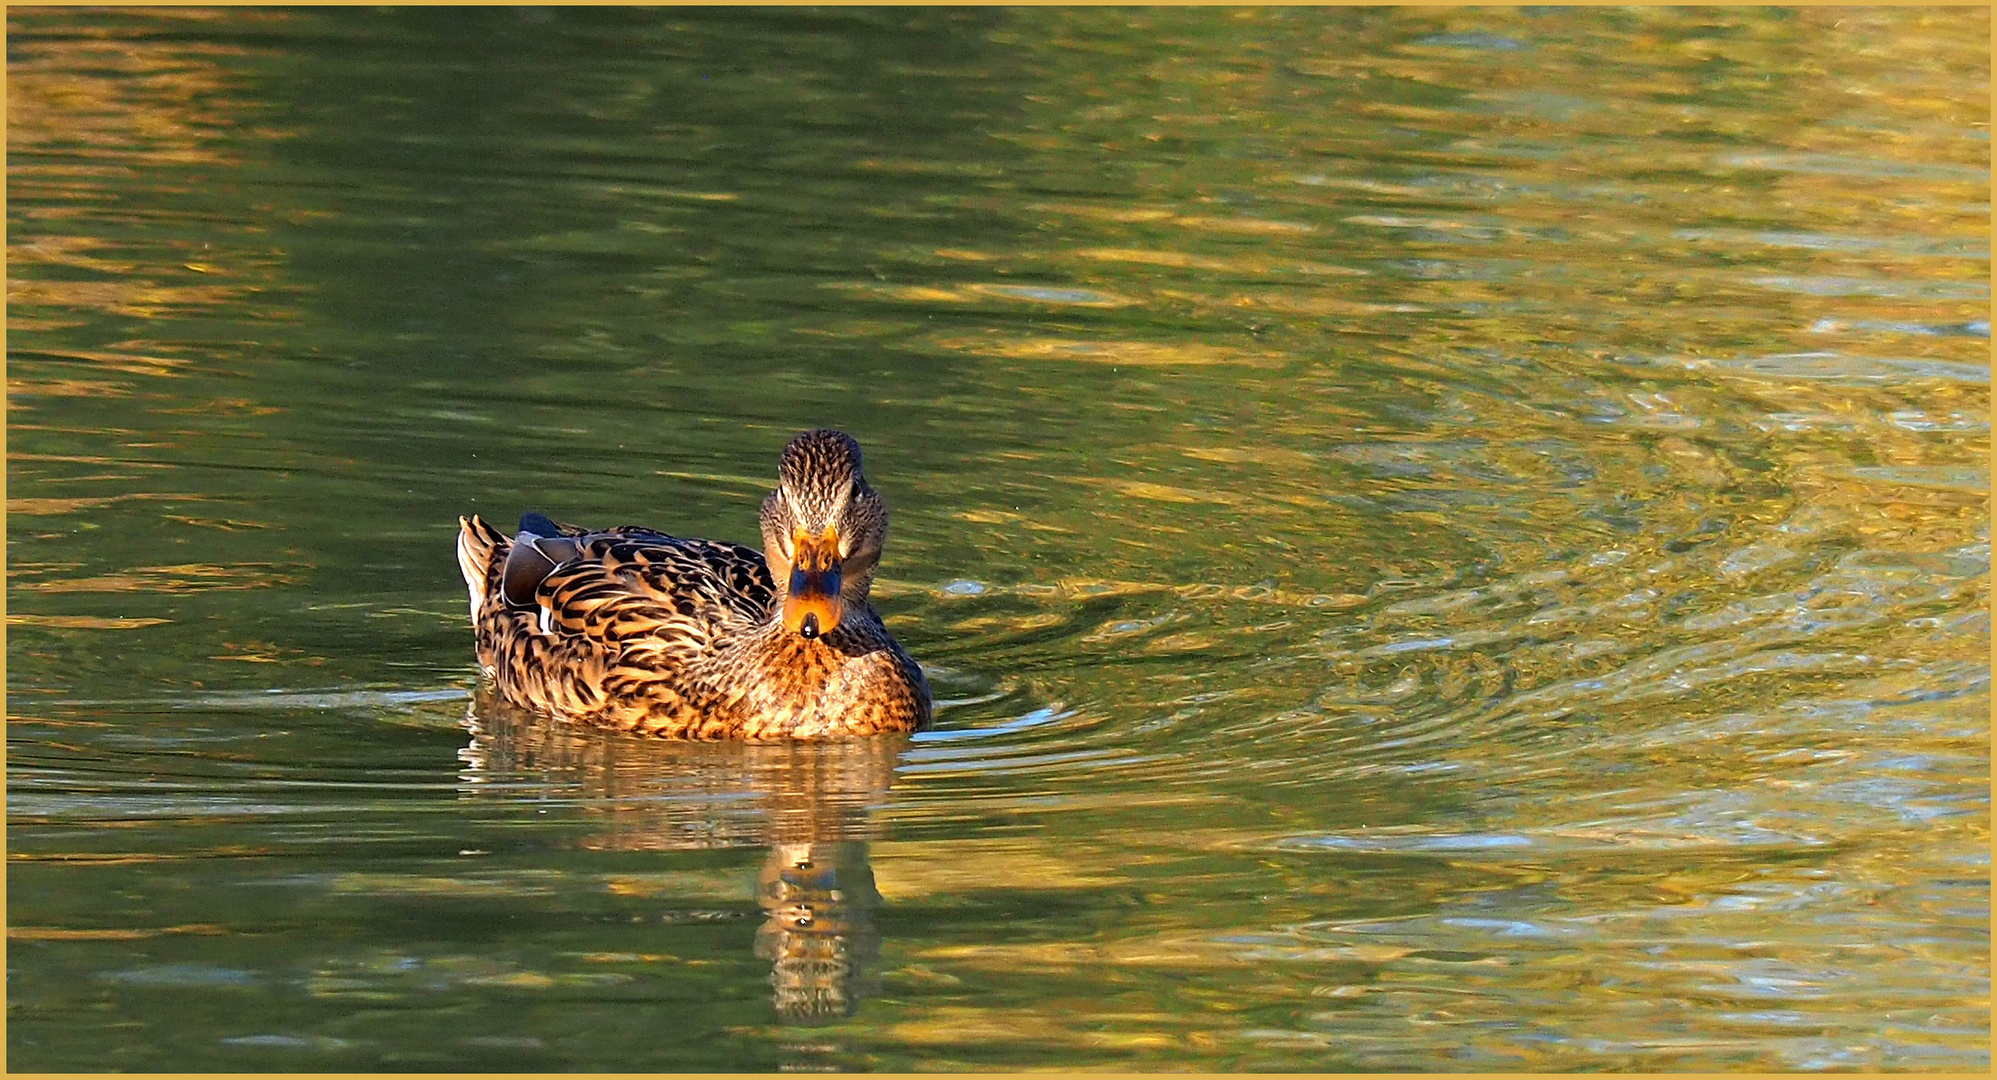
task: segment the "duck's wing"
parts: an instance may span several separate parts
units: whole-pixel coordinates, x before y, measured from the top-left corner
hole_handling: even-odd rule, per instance
[[[559,638],[578,638],[628,657],[634,651],[681,662],[713,646],[718,639],[743,632],[767,620],[776,593],[762,554],[742,546],[714,541],[676,538],[647,528],[629,527],[535,541],[530,544],[549,564],[524,599],[539,610],[540,629]],[[524,580],[507,582],[506,591],[513,595]]]

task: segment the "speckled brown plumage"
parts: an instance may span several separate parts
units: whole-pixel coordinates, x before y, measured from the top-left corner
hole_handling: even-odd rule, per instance
[[[457,551],[469,594],[480,665],[506,700],[574,722],[654,736],[712,739],[816,738],[916,730],[928,726],[932,706],[920,668],[891,637],[866,598],[888,528],[885,504],[863,479],[858,445],[842,432],[810,431],[793,438],[780,459],[778,486],[761,508],[764,552],[716,541],[678,538],[633,525],[594,532],[527,514],[511,539],[475,516],[462,519]]]

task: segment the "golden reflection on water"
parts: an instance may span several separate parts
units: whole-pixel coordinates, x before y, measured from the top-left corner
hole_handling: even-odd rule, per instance
[[[120,573],[79,577],[65,577],[46,580],[14,580],[16,568],[10,568],[10,588],[26,592],[51,593],[86,592],[115,592],[174,593],[208,591],[232,591],[277,587],[297,580],[293,575],[275,572],[275,564],[256,564],[228,566],[197,564],[180,564],[169,566],[132,567]],[[20,571],[45,568],[20,567]]]
[[[130,629],[163,624],[172,621],[167,619],[143,617],[125,618],[86,616],[64,616],[21,614],[9,613],[6,618],[9,625],[40,626],[64,629]]]
[[[109,238],[99,231],[107,218],[133,229],[150,216],[72,201],[78,190],[117,182],[143,171],[158,178],[165,194],[199,187],[194,177],[223,175],[251,164],[244,152],[287,133],[254,126],[254,108],[238,91],[242,81],[235,67],[254,51],[218,42],[109,33],[99,35],[14,37],[7,74],[10,213],[35,224],[33,230],[10,229],[7,288],[10,325],[21,331],[54,327],[46,318],[14,323],[17,312],[50,309],[147,319],[187,317],[253,300],[264,302],[278,256],[265,245],[242,242],[268,230],[261,224],[234,224],[206,231],[207,242],[157,248]],[[130,374],[171,375],[186,359],[79,350],[68,355]],[[221,17],[212,11],[159,9],[143,17],[156,25],[212,22]],[[272,304],[266,317],[282,318],[282,308]],[[281,22],[278,12],[249,18]],[[254,129],[255,139],[241,139],[243,129]]]

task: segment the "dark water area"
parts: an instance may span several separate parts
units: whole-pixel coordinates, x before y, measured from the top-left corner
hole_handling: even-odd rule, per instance
[[[1410,1070],[1983,1071],[1989,1067],[1989,12],[1986,9],[8,9],[8,1066],[18,1071]],[[750,542],[785,439],[814,425],[851,431],[894,517],[875,601],[939,698],[934,731],[821,745],[688,745],[566,729],[494,702],[480,686],[452,547],[458,514],[552,516]]]

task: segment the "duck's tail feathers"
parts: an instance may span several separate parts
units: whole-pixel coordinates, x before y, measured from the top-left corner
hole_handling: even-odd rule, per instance
[[[503,562],[504,550],[510,543],[507,537],[474,514],[471,518],[460,517],[460,531],[457,542],[458,562],[468,590],[470,618],[477,625],[481,607],[486,597],[494,595],[496,584],[494,575]]]

